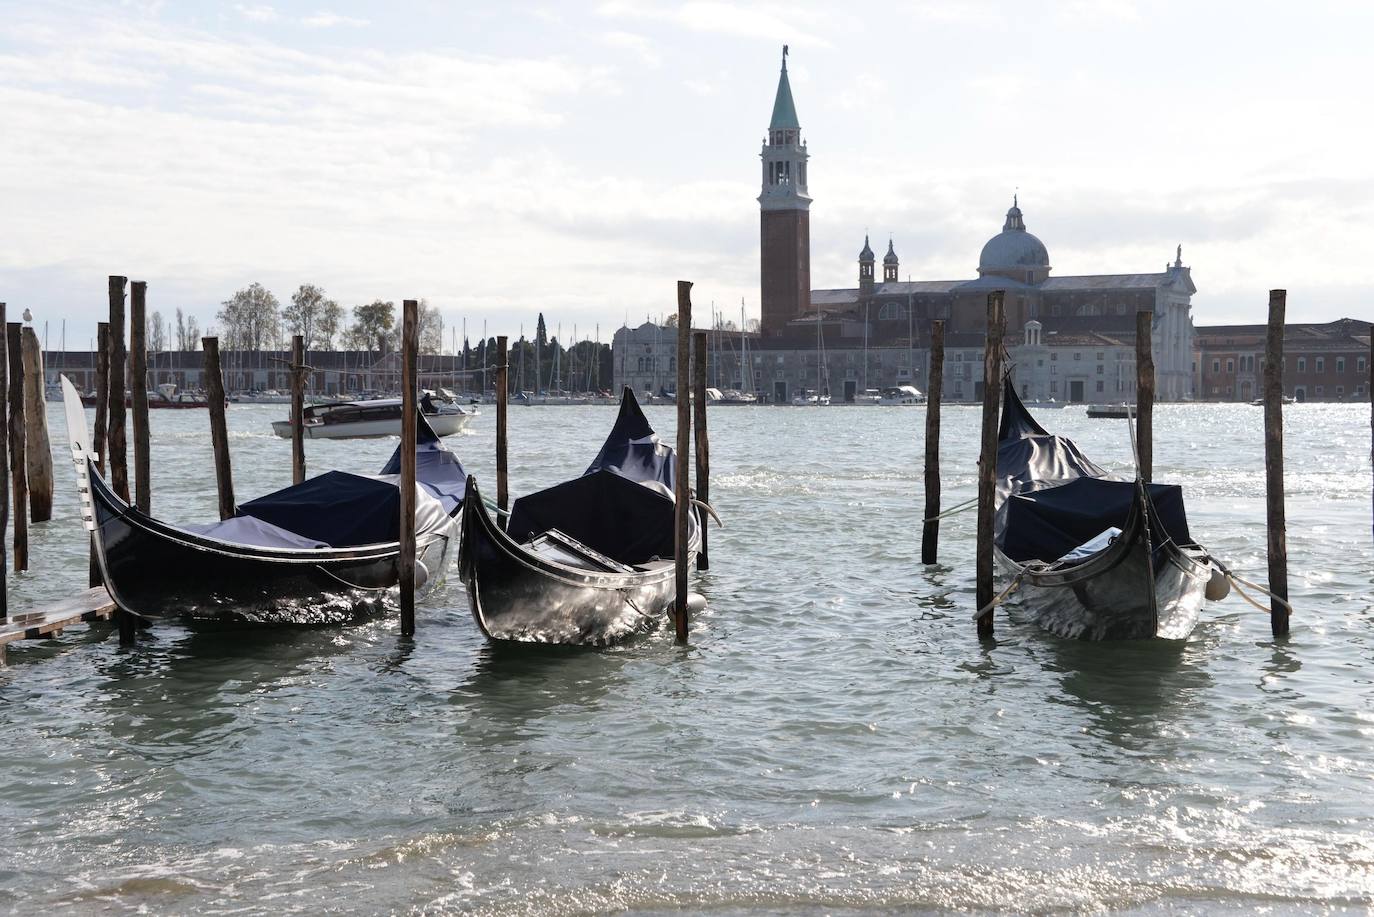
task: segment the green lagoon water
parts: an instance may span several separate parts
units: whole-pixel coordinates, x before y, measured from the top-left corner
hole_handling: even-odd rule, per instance
[[[695,586],[710,602],[683,648],[664,630],[612,650],[511,651],[484,643],[453,580],[422,606],[413,643],[387,618],[322,629],[216,634],[160,623],[128,650],[103,626],[13,648],[0,682],[0,906],[21,913],[665,913],[865,914],[894,912],[1317,913],[1374,908],[1374,562],[1367,405],[1286,408],[1293,631],[1285,642],[1271,639],[1267,617],[1235,598],[1207,606],[1199,629],[1183,644],[1072,644],[999,612],[995,643],[974,638],[971,514],[945,523],[940,567],[918,564],[923,408],[723,408],[710,412],[714,501],[727,525],[711,534],[712,569]],[[1156,479],[1184,483],[1193,534],[1243,575],[1264,579],[1262,411],[1248,406],[1161,405],[1156,414]],[[582,472],[615,415],[612,408],[512,408],[512,492],[525,492]],[[216,505],[206,417],[201,412],[154,413],[154,512],[174,522],[211,519]],[[84,586],[86,556],[69,463],[58,458],[58,520],[32,530],[33,572],[11,578],[11,608],[22,609]],[[282,406],[234,406],[229,413],[238,493],[244,498],[289,484],[289,444],[269,432]],[[945,408],[946,505],[973,495],[978,410]],[[1112,470],[1129,470],[1125,422],[1092,421],[1074,408],[1039,413]],[[308,442],[310,469],[375,470],[394,442]],[[471,432],[448,440],[481,481],[492,482],[494,409],[487,407]],[[649,408],[650,418],[670,437],[672,409]],[[55,404],[49,413],[58,449],[65,433]]]

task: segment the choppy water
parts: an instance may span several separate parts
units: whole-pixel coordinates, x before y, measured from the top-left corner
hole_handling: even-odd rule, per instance
[[[1321,912],[1374,906],[1374,585],[1367,406],[1287,408],[1293,633],[1285,643],[1270,638],[1267,617],[1234,598],[1205,609],[1203,623],[1184,646],[1074,644],[998,615],[996,643],[979,644],[973,626],[971,515],[945,523],[941,567],[918,565],[922,409],[722,409],[711,412],[713,497],[728,527],[711,533],[713,569],[698,580],[710,603],[683,648],[665,631],[609,651],[502,652],[482,642],[455,581],[423,607],[413,645],[386,619],[329,629],[226,635],[161,624],[127,651],[103,627],[13,649],[0,682],[0,906],[17,911],[613,913],[663,912],[827,914],[995,909],[1019,912]],[[1156,478],[1186,484],[1193,533],[1240,572],[1264,579],[1261,411],[1247,406],[1162,406],[1156,414]],[[610,408],[512,409],[512,488],[517,494],[581,472],[614,416]],[[205,416],[154,413],[154,511],[168,519],[210,519],[215,503]],[[86,558],[67,464],[58,464],[60,520],[34,530],[34,571],[11,580],[16,609],[83,585]],[[230,412],[238,494],[247,497],[289,483],[289,446],[266,426],[284,408],[235,406]],[[1125,470],[1129,452],[1124,422],[1090,420],[1072,408],[1041,415],[1112,469]],[[946,408],[946,505],[972,494],[977,411]],[[395,448],[393,442],[308,443],[310,467],[372,470]],[[451,439],[472,472],[491,480],[494,417],[489,407],[473,433]],[[649,409],[662,434],[672,433],[672,409]]]

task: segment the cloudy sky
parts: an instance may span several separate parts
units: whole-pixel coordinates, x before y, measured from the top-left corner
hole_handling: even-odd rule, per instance
[[[758,154],[776,86],[780,45],[790,43],[792,84],[811,159],[813,285],[852,286],[864,233],[895,238],[904,279],[968,278],[1018,188],[1028,228],[1046,242],[1056,274],[1160,271],[1180,241],[1197,284],[1196,323],[1261,320],[1269,287],[1287,286],[1291,319],[1374,318],[1374,102],[1366,46],[1374,30],[1374,3],[1323,0],[1295,3],[938,0],[868,4],[688,2],[512,3],[100,3],[0,2],[0,299],[68,329],[69,344],[83,346],[103,308],[107,273],[148,280],[151,308],[197,314],[204,328],[233,290],[259,280],[285,300],[300,282],[318,283],[343,304],[424,296],[472,334],[531,332],[537,312],[582,336],[674,309],[675,280],[693,279],[698,312],[758,313]]]

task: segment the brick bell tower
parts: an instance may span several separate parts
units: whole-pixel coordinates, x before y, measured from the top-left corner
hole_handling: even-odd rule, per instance
[[[781,72],[767,138],[761,152],[763,172],[761,193],[758,199],[761,210],[761,331],[767,335],[779,334],[786,323],[810,309],[809,208],[812,199],[807,195],[807,149],[800,136],[800,127],[790,87],[786,65],[788,49],[784,45]]]

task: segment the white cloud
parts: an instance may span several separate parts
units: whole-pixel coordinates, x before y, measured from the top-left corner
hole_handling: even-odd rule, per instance
[[[327,11],[318,11],[312,15],[304,17],[300,20],[301,24],[313,28],[328,28],[340,26],[357,28],[368,26],[370,21],[365,19],[341,15]]]
[[[276,10],[271,6],[258,4],[250,5],[236,4],[235,8],[243,18],[255,22],[276,22],[280,17]]]
[[[652,5],[623,0],[607,0],[597,7],[597,12],[604,17],[616,19],[633,19],[661,23],[700,32],[763,39],[802,46],[827,47],[831,43],[818,32],[830,17],[826,14],[789,4],[738,4],[713,0],[689,0],[683,3],[667,5]]]
[[[646,36],[624,31],[612,31],[603,34],[600,39],[608,45],[627,50],[635,54],[645,65],[655,68],[661,66],[662,59],[660,53],[653,43]]]

